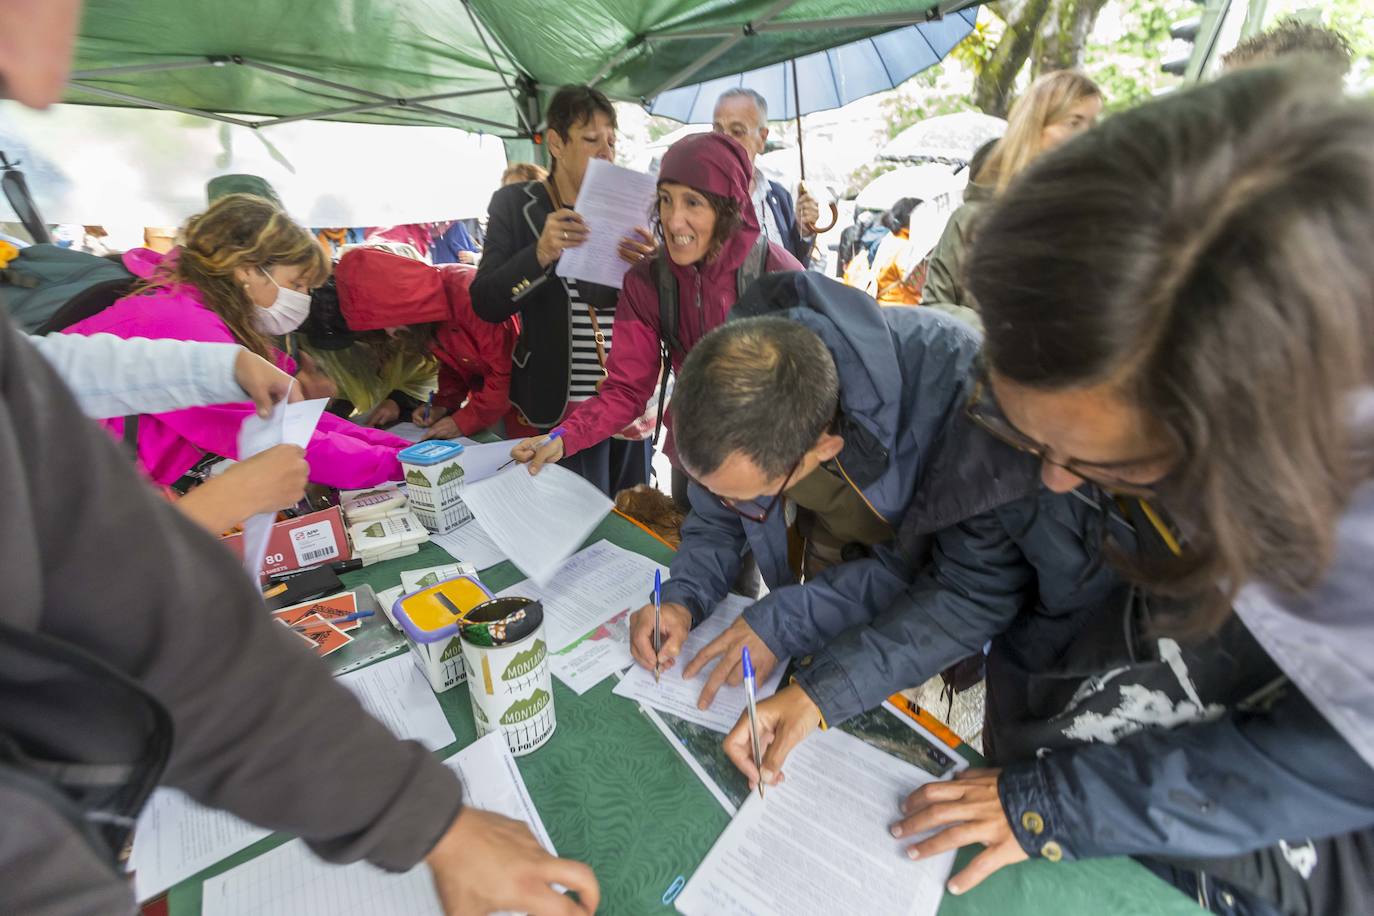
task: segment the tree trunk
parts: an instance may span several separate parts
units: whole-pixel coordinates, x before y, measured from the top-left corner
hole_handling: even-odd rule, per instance
[[[1054,0],[1050,12],[1042,22],[1035,42],[1032,65],[1032,76],[1037,77],[1043,73],[1080,67],[1083,62],[1085,46],[1106,0]]]
[[[973,90],[974,104],[985,113],[1005,118],[1012,100],[1012,90],[1017,76],[1030,56],[1041,28],[1051,4],[1049,0],[1027,0],[1017,4],[1005,3],[999,4],[1006,26],[1003,36],[978,75]]]

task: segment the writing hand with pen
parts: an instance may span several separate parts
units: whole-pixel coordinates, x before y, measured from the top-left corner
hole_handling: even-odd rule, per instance
[[[703,688],[697,706],[704,710],[710,707],[721,687],[727,684],[741,687],[744,677],[741,649],[749,647],[756,676],[761,681],[767,679],[779,662],[775,655],[741,617],[686,664],[682,677],[690,679],[714,660],[720,659]],[[650,670],[654,670],[656,660],[660,670],[666,671],[676,664],[692,624],[691,612],[682,604],[669,602],[661,604],[659,632],[661,642],[658,653],[653,650],[655,604],[650,603],[639,609],[631,618],[631,652],[637,663]]]
[[[893,837],[901,839],[932,832],[906,849],[910,859],[924,858],[977,842],[986,847],[946,884],[952,894],[965,893],[1002,867],[1028,858],[1013,833],[996,785],[1001,771],[994,769],[968,769],[956,774],[953,780],[928,783],[905,797],[898,806],[900,818],[889,827]],[[758,704],[755,717],[759,744],[762,750],[762,767],[756,766],[750,720],[743,714],[722,745],[728,757],[747,778],[752,789],[761,782],[777,786],[784,781],[784,763],[790,752],[822,724],[821,710],[801,686],[793,684]]]

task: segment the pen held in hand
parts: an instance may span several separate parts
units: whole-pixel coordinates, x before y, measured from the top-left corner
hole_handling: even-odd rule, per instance
[[[661,670],[659,658],[661,649],[661,571],[656,569],[654,580],[654,591],[653,595],[654,605],[654,620],[653,643],[655,656],[654,673],[656,684],[660,682]]]
[[[743,679],[746,692],[747,704],[747,711],[749,719],[753,758],[758,774],[758,789],[760,798],[764,798],[764,786],[761,749],[756,712],[756,692],[755,675],[748,646],[743,646],[742,651]]]
[[[548,435],[533,447],[533,452],[536,453],[540,449],[563,436],[565,431],[562,427],[558,427],[550,431]],[[496,474],[504,470],[511,465],[515,463],[517,459],[513,457],[496,469]]]

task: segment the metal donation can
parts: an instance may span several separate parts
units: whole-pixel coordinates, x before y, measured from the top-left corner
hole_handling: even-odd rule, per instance
[[[520,756],[533,752],[546,743],[556,729],[556,722],[542,604],[523,597],[496,598],[472,609],[458,630],[478,737],[500,728],[513,755]]]

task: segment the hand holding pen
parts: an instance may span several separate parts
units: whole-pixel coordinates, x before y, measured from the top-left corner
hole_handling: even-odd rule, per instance
[[[753,758],[756,770],[760,775],[758,786],[760,798],[764,798],[764,782],[761,776],[763,771],[762,762],[762,752],[758,728],[756,701],[756,688],[755,675],[749,650],[746,645],[742,650],[743,681],[746,692],[747,702],[747,710],[750,728]]]
[[[511,459],[497,470],[503,470],[511,464],[516,462],[530,464],[530,474],[536,474],[546,464],[555,463],[563,458],[564,452],[562,438],[565,432],[564,427],[555,427],[544,437],[530,437],[517,444],[511,451]]]
[[[661,571],[655,570],[653,600],[654,608],[654,626],[653,635],[654,657],[654,675],[656,684],[660,682],[661,672],[661,665],[659,659],[661,651]]]

